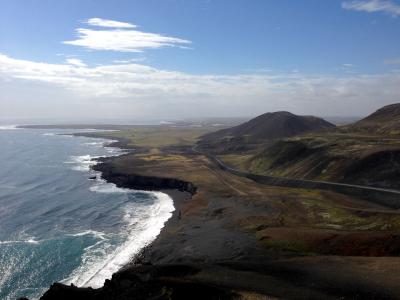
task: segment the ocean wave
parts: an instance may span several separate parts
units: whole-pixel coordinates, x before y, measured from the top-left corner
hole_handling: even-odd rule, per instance
[[[93,230],[86,230],[81,232],[73,234],[66,234],[69,236],[76,237],[88,235],[91,235],[99,239],[104,240],[106,234],[103,232],[101,232]]]
[[[1,125],[0,128],[0,130],[12,130],[21,129],[17,127],[19,126],[17,125]]]
[[[127,193],[131,192],[131,190],[117,187],[114,183],[110,183],[103,179],[99,178],[97,175],[96,184],[91,186],[89,189],[93,192],[110,194],[113,193]],[[99,172],[98,172],[99,174],[101,173]]]
[[[143,192],[153,199],[153,201],[142,203],[134,201],[125,205],[123,213],[121,216],[122,222],[125,224],[119,234],[107,234],[95,231],[84,231],[73,235],[76,236],[93,235],[97,240],[94,244],[85,248],[82,258],[82,262],[78,268],[74,270],[68,278],[62,281],[67,284],[73,283],[78,286],[85,286],[100,287],[104,284],[104,280],[111,278],[112,274],[128,263],[137,254],[157,237],[167,220],[171,217],[174,210],[173,201],[167,194],[156,192]],[[91,170],[92,166],[98,163],[98,157],[104,157],[117,156],[127,152],[118,148],[105,146],[115,142],[110,140],[105,141],[86,142],[87,145],[94,146],[102,145],[108,152],[106,156],[93,156],[89,155],[71,156],[69,163],[74,164],[73,169],[81,171],[85,171],[97,178],[89,188],[91,192],[110,194],[118,193],[131,194],[134,198],[136,191],[124,188],[120,188],[113,184],[101,179],[101,173]]]
[[[14,244],[23,243],[34,244],[38,244],[41,242],[39,241],[38,241],[33,238],[29,238],[25,240],[14,240],[4,241],[0,241],[0,245],[3,244]]]
[[[85,172],[86,172],[90,170],[90,168],[98,163],[97,159],[103,156],[92,156],[88,154],[89,155],[71,156],[69,161],[64,162],[68,164],[72,164],[76,165],[70,169],[78,171]]]
[[[110,279],[113,274],[125,265],[146,246],[150,244],[157,236],[160,232],[167,220],[171,217],[174,210],[173,201],[168,195],[160,192],[146,192],[154,198],[155,202],[151,205],[143,205],[141,206],[136,203],[131,203],[124,208],[124,215],[122,216],[126,223],[127,228],[123,231],[125,235],[125,241],[115,249],[111,249],[109,244],[105,242],[100,247],[92,247],[84,254],[83,263],[79,268],[75,270],[69,278],[63,281],[68,284],[73,283],[76,285],[81,286],[101,287],[104,283],[104,279]]]
[[[43,136],[54,136],[57,134],[53,133],[44,133]]]
[[[86,142],[85,145],[90,146],[95,146],[102,147],[107,143],[103,141],[100,142]]]
[[[117,156],[127,153],[127,152],[122,150],[118,148],[110,147],[105,147],[106,142],[90,142],[91,147],[92,146],[97,145],[104,146],[104,149],[108,152],[106,155],[102,155],[94,156],[88,154],[84,155],[75,156],[71,156],[69,161],[64,162],[70,164],[74,164],[76,165],[71,168],[74,170],[84,172],[90,171],[92,166],[96,165],[98,163],[98,159],[101,158]],[[89,143],[85,143],[88,144],[89,146]]]
[[[112,144],[118,142],[118,140],[107,139],[105,142],[105,146],[111,145]]]

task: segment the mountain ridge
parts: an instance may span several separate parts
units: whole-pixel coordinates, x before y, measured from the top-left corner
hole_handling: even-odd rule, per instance
[[[310,116],[301,116],[285,111],[265,113],[239,125],[203,135],[198,145],[219,151],[244,150],[251,146],[250,145],[272,140],[289,137],[308,132],[331,129],[337,128],[334,125],[321,118]]]
[[[364,118],[359,121],[349,125],[345,127],[345,131],[355,131],[368,132],[378,134],[392,134],[396,135],[400,134],[400,103],[394,103],[380,108],[373,113]]]

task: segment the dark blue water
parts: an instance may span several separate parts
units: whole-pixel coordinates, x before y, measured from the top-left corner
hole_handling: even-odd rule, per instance
[[[106,278],[110,278],[112,274],[125,264],[143,247],[152,241],[158,234],[173,210],[172,199],[161,193],[144,192],[121,189],[100,179],[99,174],[89,169],[94,164],[96,157],[121,154],[119,149],[105,147],[109,141],[90,138],[58,135],[72,131],[52,130],[10,129],[6,127],[0,127],[0,299],[14,299],[21,296],[37,298],[55,281],[75,284],[79,286],[101,286]],[[97,180],[89,180],[90,176],[97,176]]]

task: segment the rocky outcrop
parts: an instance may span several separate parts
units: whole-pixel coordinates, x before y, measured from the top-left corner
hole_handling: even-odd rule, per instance
[[[86,288],[79,288],[72,285],[69,286],[58,283],[54,283],[50,288],[40,299],[45,300],[51,300],[55,299],[60,300],[84,300],[91,299],[95,300],[110,299],[128,299],[143,300],[147,299],[158,300],[167,300],[172,299],[181,300],[194,299],[192,300],[217,299],[221,300],[230,299],[238,299],[237,295],[226,289],[195,281],[189,277],[197,273],[199,269],[185,265],[163,265],[159,266],[147,265],[142,265],[123,270],[114,274],[111,280],[106,280],[104,286],[98,289]]]
[[[118,187],[134,189],[155,191],[169,189],[176,189],[184,192],[188,192],[192,195],[196,193],[197,188],[193,184],[193,183],[173,178],[161,177],[139,175],[137,174],[131,174],[121,173],[114,170],[111,165],[106,162],[101,163],[101,164],[94,166],[94,170],[101,172],[104,179],[117,185]]]

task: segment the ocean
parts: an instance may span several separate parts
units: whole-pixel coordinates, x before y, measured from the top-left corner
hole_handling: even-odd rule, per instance
[[[78,286],[101,287],[106,279],[128,262],[145,246],[153,241],[172,214],[174,208],[172,199],[164,193],[139,191],[119,188],[102,180],[99,173],[91,170],[91,166],[96,163],[96,158],[119,155],[124,151],[106,146],[111,142],[107,140],[67,135],[78,131],[67,130],[16,129],[11,126],[0,126],[0,299],[14,299],[24,296],[35,300],[54,282],[72,283]]]

